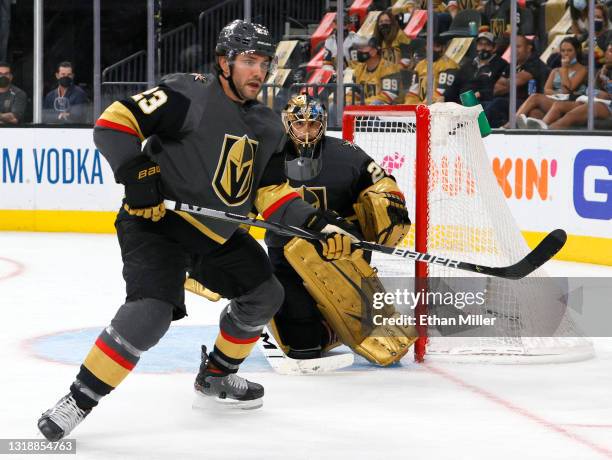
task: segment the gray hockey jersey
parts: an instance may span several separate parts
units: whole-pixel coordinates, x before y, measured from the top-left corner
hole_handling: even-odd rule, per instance
[[[144,92],[114,103],[106,109],[97,122],[94,131],[95,143],[116,174],[122,165],[142,154],[141,142],[150,138],[149,147],[143,151],[160,166],[163,195],[172,200],[239,214],[247,214],[255,209],[267,219],[292,225],[302,225],[314,211],[285,180],[281,162],[269,161],[282,148],[284,133],[280,118],[272,110],[254,101],[240,104],[228,99],[215,75],[172,74],[164,77],[157,86]],[[231,236],[237,225],[179,211],[182,217],[215,241],[223,242]]]

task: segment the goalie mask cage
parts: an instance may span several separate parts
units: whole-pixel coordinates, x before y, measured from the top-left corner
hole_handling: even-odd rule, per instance
[[[343,114],[343,138],[358,145],[389,173],[394,176],[406,197],[408,210],[413,224],[409,235],[402,244],[417,251],[490,266],[511,265],[530,252],[513,218],[493,172],[478,127],[478,108],[468,108],[452,103],[441,103],[430,106],[347,106]],[[418,326],[420,338],[415,345],[415,359],[420,362],[427,354],[427,359],[461,362],[522,363],[568,362],[588,359],[594,355],[593,344],[578,331],[568,311],[564,309],[555,332],[548,337],[537,336],[538,327],[547,319],[547,305],[551,298],[561,299],[563,292],[546,292],[551,288],[539,289],[537,278],[548,276],[541,267],[526,282],[488,279],[486,304],[467,312],[496,318],[494,330],[489,337],[442,337],[437,328]],[[452,278],[474,276],[442,266],[409,261],[382,254],[373,254],[373,262],[382,277],[412,277],[426,290],[428,281],[435,277]],[[415,314],[419,315],[427,311],[426,305],[419,305]]]

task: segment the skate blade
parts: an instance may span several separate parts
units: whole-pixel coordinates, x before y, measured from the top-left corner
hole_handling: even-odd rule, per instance
[[[253,399],[255,400],[242,401],[230,399],[224,399],[217,397],[203,395],[195,389],[196,394],[192,406],[193,409],[202,409],[207,410],[221,408],[235,410],[235,409],[244,410],[252,410],[260,408],[263,406],[263,398]]]

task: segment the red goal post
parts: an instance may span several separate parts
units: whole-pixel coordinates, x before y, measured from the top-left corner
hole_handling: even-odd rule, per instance
[[[343,115],[342,134],[344,139],[358,145],[395,179],[406,197],[406,204],[413,224],[409,235],[402,244],[417,251],[490,266],[506,266],[520,260],[530,251],[514,219],[492,169],[478,125],[479,108],[468,108],[452,103],[439,103],[434,105],[360,106],[346,106]],[[541,268],[523,281],[504,283],[494,278],[479,278],[488,287],[486,303],[473,313],[496,318],[495,328],[484,337],[447,336],[445,332],[434,327],[421,326],[417,328],[420,337],[415,346],[415,359],[420,362],[423,358],[459,362],[520,363],[569,362],[593,357],[593,344],[583,337],[567,309],[554,333],[543,331],[542,326],[559,307],[553,303],[562,296],[543,280],[549,275]],[[464,275],[452,269],[373,254],[372,262],[377,268],[381,277],[406,277],[414,279],[414,290],[426,292],[434,277],[453,283]],[[427,311],[427,305],[417,305],[415,313],[416,318]]]
[[[361,105],[350,105],[344,107],[342,127],[342,135],[344,140],[355,142],[356,118],[379,114],[384,116],[414,118],[414,122],[416,138],[415,149],[415,171],[427,171],[429,163],[430,141],[430,111],[426,105],[396,105],[392,106],[382,105],[367,106]],[[414,214],[410,215],[414,228],[414,247],[417,252],[427,253],[427,220],[429,175],[417,173],[415,177]],[[416,326],[420,336],[414,346],[415,361],[422,362],[426,351],[427,331],[427,326]],[[423,262],[415,262],[415,278],[425,280],[428,275],[428,265]],[[423,311],[424,305],[417,307],[417,314]],[[411,195],[406,191],[406,200]],[[379,157],[374,159],[380,161]]]

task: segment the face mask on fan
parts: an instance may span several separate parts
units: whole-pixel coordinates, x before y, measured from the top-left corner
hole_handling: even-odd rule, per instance
[[[574,0],[573,3],[574,8],[578,9],[576,10],[582,11],[586,9],[587,5],[587,1],[585,0]]]
[[[382,35],[386,37],[387,36],[391,33],[391,25],[389,24],[381,24],[380,26],[379,24],[379,29]]]
[[[59,85],[66,88],[70,87],[73,83],[73,79],[70,77],[65,76],[58,79],[58,81]]]
[[[362,51],[358,51],[357,54],[357,61],[362,63],[367,61],[370,57],[370,56],[369,52]]]
[[[480,60],[486,60],[490,59],[492,55],[491,51],[486,50],[482,50],[478,52],[478,56]]]

